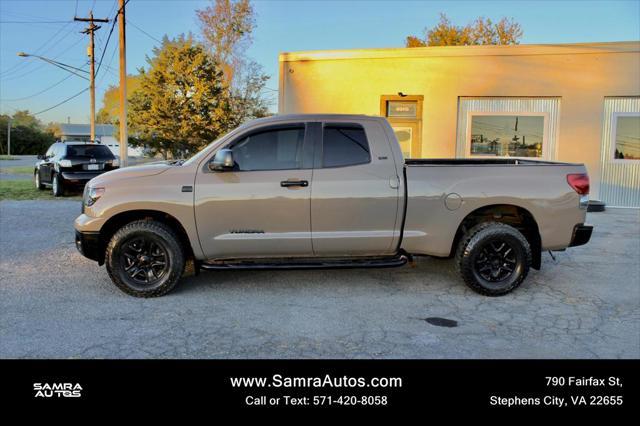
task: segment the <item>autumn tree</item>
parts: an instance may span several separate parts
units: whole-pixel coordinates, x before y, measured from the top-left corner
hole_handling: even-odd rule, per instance
[[[202,33],[203,39],[211,54],[221,66],[224,72],[224,77],[230,93],[230,104],[232,111],[232,119],[235,126],[251,119],[266,116],[268,111],[267,100],[262,96],[268,78],[259,64],[247,57],[245,53],[252,42],[252,33],[255,27],[255,12],[249,0],[212,0],[212,4],[204,9],[196,11]]]
[[[128,110],[128,118],[132,145],[143,145],[166,158],[180,158],[202,148],[230,129],[231,108],[223,71],[214,58],[208,53],[203,45],[197,42],[189,35],[170,40],[165,36],[161,46],[153,49],[153,57],[147,59],[149,70],[140,69],[139,87],[131,97]]]
[[[96,119],[98,123],[111,124],[116,124],[119,119],[119,85],[110,85],[103,95],[102,106],[98,112]],[[126,81],[127,87],[127,99],[130,100],[135,92],[140,86],[140,75],[127,75]]]
[[[475,21],[464,26],[458,26],[453,24],[445,14],[441,14],[439,23],[432,28],[425,28],[425,37],[421,38],[416,36],[408,36],[406,40],[406,47],[445,46],[476,45],[511,45],[518,44],[523,34],[520,24],[509,18],[503,18],[499,21],[494,23],[490,18],[478,17]]]

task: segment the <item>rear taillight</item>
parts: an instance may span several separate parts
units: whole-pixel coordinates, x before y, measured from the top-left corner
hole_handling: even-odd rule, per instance
[[[567,181],[574,191],[576,191],[580,195],[588,195],[590,187],[588,174],[584,173],[577,174],[567,174]]]

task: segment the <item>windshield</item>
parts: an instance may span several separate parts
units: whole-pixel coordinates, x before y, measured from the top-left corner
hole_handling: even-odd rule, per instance
[[[113,159],[115,158],[111,151],[107,147],[103,145],[94,144],[88,145],[68,145],[66,152],[66,158],[93,158],[103,160]]]

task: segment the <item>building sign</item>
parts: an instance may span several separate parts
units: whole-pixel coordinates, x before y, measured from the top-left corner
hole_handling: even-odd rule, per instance
[[[407,101],[388,101],[387,106],[387,116],[390,117],[417,118],[417,102]]]

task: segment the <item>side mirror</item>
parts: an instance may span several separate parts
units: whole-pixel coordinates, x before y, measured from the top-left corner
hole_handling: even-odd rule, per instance
[[[222,149],[217,151],[213,159],[209,162],[208,166],[211,171],[228,171],[233,169],[235,162],[233,156],[232,150],[228,149]]]
[[[38,154],[37,157],[38,160],[43,160],[45,158],[44,155],[40,154]]]

